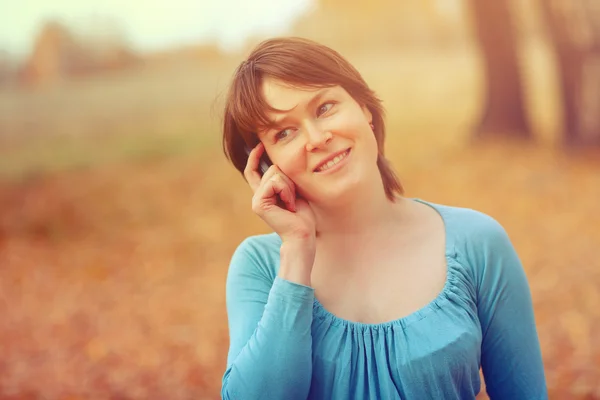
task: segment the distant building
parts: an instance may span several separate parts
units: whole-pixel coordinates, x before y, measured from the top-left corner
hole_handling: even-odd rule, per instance
[[[0,87],[4,86],[14,81],[15,77],[16,69],[14,61],[10,58],[9,54],[5,51],[0,50]]]
[[[88,35],[76,35],[59,22],[48,22],[40,31],[31,54],[19,72],[19,81],[23,84],[30,86],[42,85],[78,76],[104,71],[124,68],[135,63],[138,59],[119,35],[104,35],[100,36]]]

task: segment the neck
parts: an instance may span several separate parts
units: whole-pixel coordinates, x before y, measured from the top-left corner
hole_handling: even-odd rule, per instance
[[[357,239],[382,233],[388,228],[397,224],[398,219],[403,215],[408,206],[408,200],[399,196],[393,201],[387,198],[382,181],[378,179],[370,180],[370,187],[361,187],[342,199],[326,204],[311,204],[316,217],[317,227],[317,236],[319,241],[335,243],[339,239],[346,240],[351,237]]]

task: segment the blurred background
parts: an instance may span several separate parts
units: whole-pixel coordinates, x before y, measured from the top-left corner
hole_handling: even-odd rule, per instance
[[[137,0],[27,1],[0,4],[0,360],[0,399],[218,399],[228,346],[224,288],[229,260],[234,249],[246,236],[270,231],[250,210],[251,192],[238,172],[226,162],[221,149],[220,124],[224,95],[233,71],[258,41],[271,36],[294,35],[315,39],[335,48],[353,63],[383,100],[388,113],[387,153],[410,197],[480,210],[496,218],[507,230],[523,262],[530,283],[551,399],[600,399],[600,30],[600,3],[596,0],[400,0],[344,1],[340,0],[218,1],[173,0],[155,4]]]

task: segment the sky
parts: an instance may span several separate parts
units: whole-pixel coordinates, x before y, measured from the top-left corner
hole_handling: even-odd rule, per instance
[[[45,20],[51,19],[60,21],[78,30],[90,33],[107,25],[107,19],[117,24],[133,47],[140,51],[151,51],[164,49],[169,47],[214,40],[224,50],[234,50],[241,45],[246,37],[256,34],[273,35],[286,34],[294,18],[310,10],[316,0],[119,0],[19,0],[21,1],[0,0],[0,51],[5,51],[12,56],[19,57],[27,56],[32,47],[36,36]]]

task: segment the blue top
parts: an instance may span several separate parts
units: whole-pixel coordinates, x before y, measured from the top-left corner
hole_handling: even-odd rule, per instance
[[[470,209],[446,206],[414,199],[435,208],[444,220],[446,235],[447,278],[442,292],[426,306],[403,318],[379,324],[367,324],[344,320],[328,312],[315,297],[313,288],[278,278],[280,239],[276,233],[249,237],[240,244],[232,257],[226,286],[230,339],[227,367],[222,382],[222,399],[258,399],[474,399],[480,390],[480,366],[483,370],[488,394],[494,400],[548,399],[540,348],[535,324],[530,291],[522,265],[503,227],[491,217]]]

